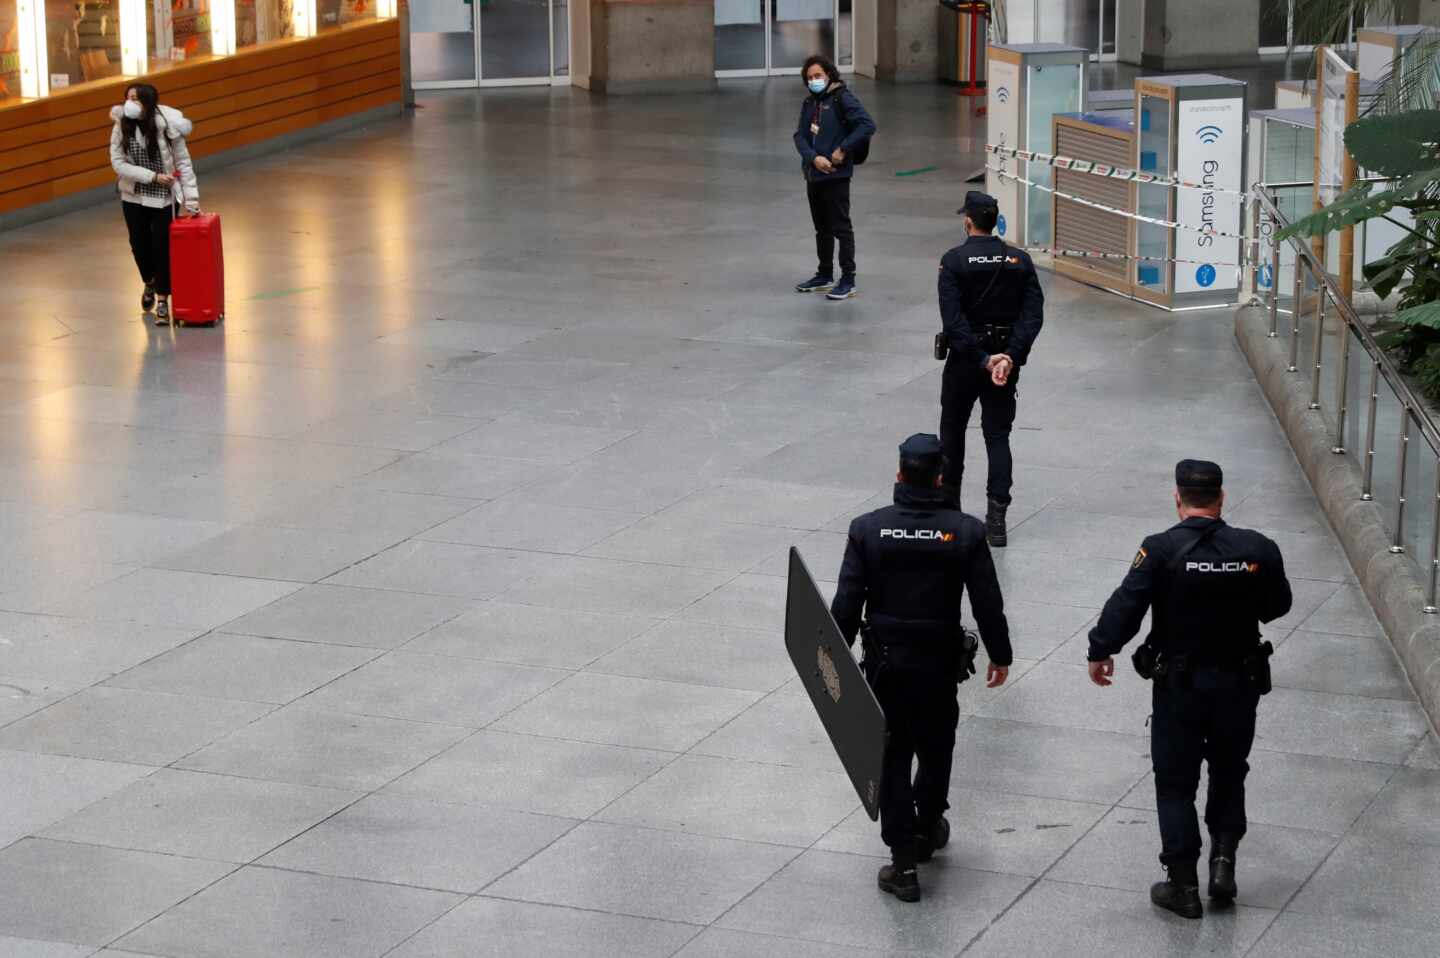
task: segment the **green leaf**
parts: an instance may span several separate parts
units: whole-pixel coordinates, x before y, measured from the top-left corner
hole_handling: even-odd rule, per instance
[[[1388,212],[1403,195],[1393,189],[1370,195],[1372,183],[1360,182],[1345,192],[1330,205],[1295,221],[1277,234],[1277,241],[1293,237],[1317,237]]]
[[[1409,308],[1401,310],[1395,314],[1394,321],[1406,327],[1423,327],[1440,331],[1440,302],[1430,302]]]
[[[1395,177],[1408,176],[1434,165],[1433,144],[1440,140],[1440,110],[1420,109],[1385,115],[1363,117],[1350,124],[1344,132],[1345,146],[1360,167],[1381,175]]]

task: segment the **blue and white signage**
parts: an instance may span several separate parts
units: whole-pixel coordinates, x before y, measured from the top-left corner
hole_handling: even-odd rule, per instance
[[[1177,143],[1177,173],[1183,180],[1232,191],[1243,190],[1244,130],[1243,99],[1237,98],[1185,100],[1178,102]],[[1212,293],[1239,290],[1239,270],[1233,267],[1214,267],[1211,263],[1239,263],[1240,241],[1188,230],[1175,231],[1175,257],[1205,263],[1196,270],[1176,270],[1176,294],[1204,291]],[[1176,221],[1205,230],[1241,233],[1241,205],[1239,195],[1198,189],[1178,189],[1176,203]]]

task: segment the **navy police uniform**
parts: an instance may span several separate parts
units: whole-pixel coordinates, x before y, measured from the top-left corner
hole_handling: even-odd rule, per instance
[[[1229,526],[1220,518],[1192,516],[1166,531],[1144,539],[1123,582],[1106,603],[1099,621],[1089,635],[1089,658],[1093,663],[1113,656],[1138,632],[1147,609],[1152,610],[1152,629],[1140,654],[1153,653],[1158,663],[1152,693],[1151,746],[1162,847],[1160,860],[1172,874],[1193,875],[1202,848],[1195,803],[1202,759],[1210,766],[1205,821],[1211,836],[1212,897],[1218,897],[1213,879],[1217,854],[1224,855],[1233,868],[1235,847],[1246,830],[1244,783],[1254,735],[1258,697],[1268,690],[1268,642],[1262,649],[1259,625],[1287,614],[1293,601],[1278,545],[1258,532]],[[1224,477],[1218,464],[1186,459],[1176,467],[1176,486],[1220,491]]]
[[[946,253],[939,266],[938,297],[943,334],[950,344],[942,383],[940,435],[946,460],[946,484],[957,496],[964,465],[966,428],[977,400],[980,404],[982,433],[986,445],[988,464],[987,497],[1002,508],[1010,503],[1013,469],[1009,438],[1015,417],[1019,367],[1023,366],[1042,328],[1044,298],[1032,260],[1026,252],[1009,246],[995,235],[972,236]],[[995,386],[985,365],[992,354],[1009,354],[1015,365],[1005,386]],[[966,197],[964,212],[995,214],[998,207],[993,197],[971,190]]]
[[[1010,666],[1012,653],[998,580],[980,521],[955,509],[940,490],[900,482],[894,488],[894,504],[856,518],[850,525],[846,550],[831,611],[846,640],[853,645],[857,633],[864,633],[864,671],[886,716],[890,738],[885,756],[880,799],[882,834],[897,863],[912,861],[917,837],[930,834],[946,809],[955,732],[958,722],[957,685],[962,679],[961,601],[965,589],[989,658],[995,665]],[[900,447],[902,463],[918,462],[937,475],[941,464],[940,442],[934,435],[914,435]],[[918,757],[918,770],[911,782],[912,760]]]

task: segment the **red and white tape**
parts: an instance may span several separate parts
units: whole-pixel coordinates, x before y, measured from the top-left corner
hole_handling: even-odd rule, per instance
[[[1244,199],[1250,199],[1254,194],[1249,191],[1234,190],[1185,180],[1172,176],[1167,176],[1070,157],[991,144],[987,144],[986,151],[993,154],[1038,163],[1059,169],[1147,185],[1192,189],[1214,193],[1239,196]]]

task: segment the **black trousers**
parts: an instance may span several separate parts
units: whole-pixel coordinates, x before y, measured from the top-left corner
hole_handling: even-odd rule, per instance
[[[1151,732],[1158,815],[1162,843],[1161,862],[1168,866],[1192,866],[1199,860],[1201,841],[1195,804],[1202,760],[1208,764],[1209,782],[1205,820],[1210,835],[1244,836],[1247,827],[1244,784],[1249,769],[1248,758],[1254,739],[1258,693],[1243,675],[1211,669],[1200,669],[1191,673],[1190,681],[1177,688],[1167,686],[1163,679],[1156,682],[1153,690]]]
[[[981,408],[981,426],[987,453],[987,496],[1002,504],[1010,504],[1013,481],[1013,460],[1009,441],[1017,409],[1019,367],[1013,368],[1008,381],[1004,387],[994,385],[989,373],[973,358],[952,354],[945,367],[942,382],[940,437],[945,462],[944,483],[958,491],[964,471],[966,431],[977,400]]]
[[[143,282],[153,285],[157,293],[168,297],[171,292],[170,235],[173,212],[171,207],[151,208],[137,203],[121,202],[128,231],[131,251]]]
[[[853,278],[856,270],[854,234],[850,217],[850,189],[851,179],[847,177],[807,183],[807,194],[815,232],[819,274],[833,277],[835,245],[839,240],[839,260],[843,277]]]
[[[931,669],[884,669],[870,682],[885,715],[889,734],[880,789],[881,836],[897,860],[913,860],[915,837],[939,819],[947,808],[954,746],[959,714],[954,667],[937,662]],[[912,780],[912,762],[919,760]]]

